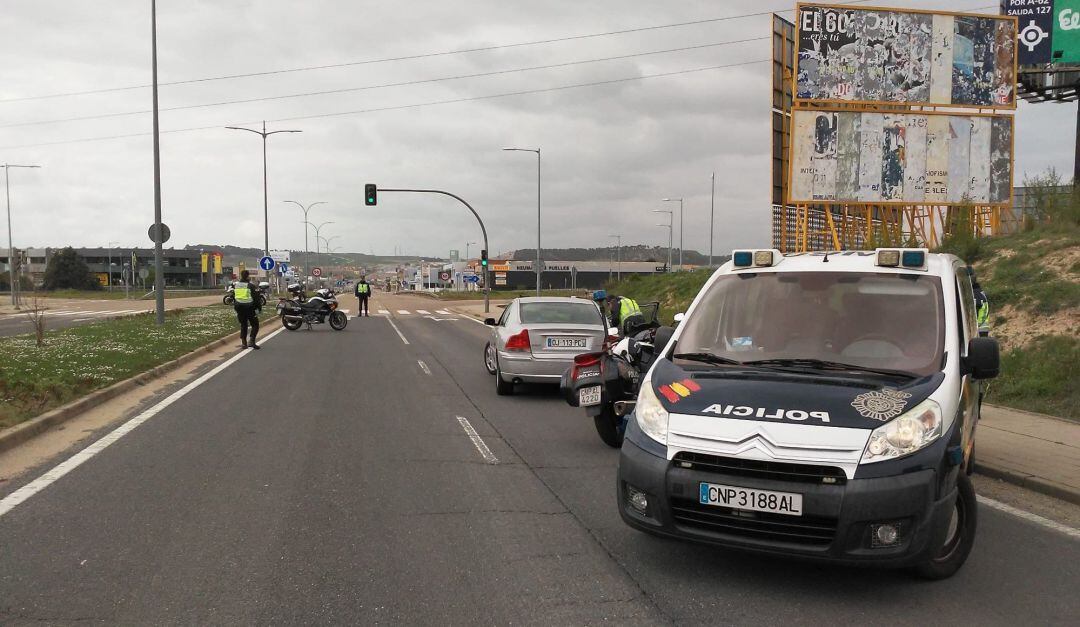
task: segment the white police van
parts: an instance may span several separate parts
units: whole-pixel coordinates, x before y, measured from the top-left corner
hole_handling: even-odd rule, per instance
[[[713,275],[694,300],[677,329],[659,329],[655,345],[664,346],[646,376],[626,428],[617,481],[619,510],[626,524],[646,532],[743,549],[847,563],[911,567],[926,578],[948,578],[960,568],[972,548],[976,527],[976,499],[970,478],[980,403],[979,380],[996,376],[1000,365],[996,340],[978,335],[970,271],[958,257],[919,249],[860,251],[785,255],[776,250],[740,250]]]

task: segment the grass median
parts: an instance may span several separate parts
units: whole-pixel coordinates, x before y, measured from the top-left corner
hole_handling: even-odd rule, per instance
[[[143,314],[101,321],[46,333],[43,346],[37,346],[33,334],[0,338],[0,429],[13,426],[96,390],[141,373],[174,359],[238,330],[235,312],[231,307],[215,305],[167,311],[165,326],[156,326],[154,314]],[[265,320],[274,317],[264,311]]]

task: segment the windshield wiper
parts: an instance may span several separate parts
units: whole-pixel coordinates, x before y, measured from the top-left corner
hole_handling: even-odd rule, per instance
[[[673,358],[719,365],[747,365],[743,362],[706,352],[693,352],[689,353],[682,353],[673,355]]]
[[[860,372],[875,374],[892,377],[900,377],[910,379],[920,378],[918,374],[907,371],[875,368],[839,362],[806,358],[778,358],[752,361],[746,363],[761,366],[788,366],[821,370]]]

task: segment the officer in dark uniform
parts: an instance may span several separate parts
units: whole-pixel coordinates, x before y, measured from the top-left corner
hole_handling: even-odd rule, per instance
[[[259,326],[258,314],[262,311],[255,297],[256,288],[249,281],[250,275],[248,270],[242,270],[240,280],[234,283],[234,295],[235,301],[234,306],[240,326],[242,348],[260,349],[256,342]],[[250,327],[250,336],[248,335]]]
[[[363,315],[369,318],[368,307],[368,302],[371,295],[372,289],[371,285],[367,282],[365,277],[361,277],[355,287],[355,294],[358,300],[358,309],[357,316]]]

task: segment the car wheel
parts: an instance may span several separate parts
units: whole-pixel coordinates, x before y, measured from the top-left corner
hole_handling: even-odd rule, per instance
[[[602,441],[609,446],[615,448],[621,448],[624,437],[623,418],[616,415],[612,407],[608,407],[603,410],[601,414],[594,416],[594,422],[596,430]]]
[[[504,396],[514,395],[514,384],[511,380],[510,382],[504,380],[496,359],[496,373],[495,371],[496,389],[497,395]]]
[[[489,343],[485,344],[484,355],[484,360],[485,366],[489,374],[495,375],[497,371],[496,364],[497,357],[496,356],[494,347]]]
[[[977,502],[975,492],[970,478],[965,472],[960,472],[957,481],[957,494],[944,543],[934,551],[929,559],[915,568],[915,572],[923,578],[935,580],[945,579],[955,574],[965,562],[973,546],[977,525]]]

